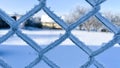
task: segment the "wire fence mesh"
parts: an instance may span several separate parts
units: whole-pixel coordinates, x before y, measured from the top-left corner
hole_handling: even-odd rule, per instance
[[[13,19],[3,11],[1,9],[0,12],[0,16],[10,27],[9,32],[7,32],[4,36],[0,37],[0,44],[2,43],[13,35],[15,34],[19,37],[30,46],[38,53],[38,57],[37,58],[36,57],[34,61],[30,62],[31,63],[24,68],[31,68],[38,64],[42,59],[49,67],[54,68],[60,68],[60,66],[53,62],[47,57],[44,54],[48,52],[59,45],[61,43],[67,39],[69,39],[78,47],[82,50],[88,55],[89,59],[85,64],[80,67],[81,68],[88,68],[91,66],[89,65],[95,64],[93,65],[97,67],[95,68],[103,68],[105,67],[94,58],[94,57],[98,56],[100,54],[109,48],[110,48],[116,44],[117,42],[119,45],[119,28],[118,28],[114,25],[106,18],[103,16],[102,15],[99,11],[101,6],[100,5],[106,0],[87,0],[85,1],[93,7],[94,8],[78,20],[72,24],[71,25],[67,25],[64,21],[49,9],[46,5],[46,0],[40,0],[38,5],[37,5],[27,13],[20,18],[20,19],[16,21]],[[26,34],[22,33],[22,30],[20,30],[19,25],[30,18],[32,16],[38,12],[40,11],[42,10],[58,24],[65,30],[65,34],[63,35],[58,39],[53,42],[43,49],[34,41],[27,36]],[[79,25],[83,23],[87,20],[92,17],[93,16],[94,16],[104,25],[112,32],[114,33],[114,38],[106,44],[97,50],[95,51],[93,51],[86,45],[74,35],[70,32]],[[0,65],[4,68],[12,68],[11,66],[1,59],[0,60]]]

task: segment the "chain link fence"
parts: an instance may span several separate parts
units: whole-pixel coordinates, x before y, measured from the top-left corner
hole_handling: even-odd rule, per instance
[[[110,48],[116,44],[117,43],[119,44],[120,37],[119,32],[119,28],[118,28],[114,25],[99,12],[100,10],[101,4],[106,0],[86,0],[86,2],[87,2],[93,7],[92,10],[91,10],[86,14],[78,20],[70,25],[68,25],[59,17],[49,9],[46,5],[46,0],[40,0],[38,5],[37,5],[27,13],[20,18],[20,19],[16,21],[6,14],[4,11],[0,10],[0,16],[3,20],[7,22],[7,23],[10,27],[9,31],[4,35],[1,37],[0,38],[0,43],[2,43],[13,35],[15,34],[19,37],[30,46],[38,53],[38,57],[33,61],[28,64],[30,65],[26,65],[26,67],[24,68],[32,68],[39,63],[42,59],[49,67],[54,68],[61,68],[60,66],[50,60],[48,57],[47,57],[43,55],[59,45],[60,44],[64,41],[69,38],[74,44],[82,50],[88,55],[89,59],[85,64],[80,67],[81,68],[88,68],[91,66],[89,65],[95,64],[93,65],[97,68],[103,68],[105,67],[94,58],[97,56],[109,48]],[[60,38],[53,42],[43,49],[34,41],[27,36],[26,34],[22,33],[22,30],[20,30],[19,25],[30,18],[32,16],[38,12],[40,11],[42,10],[58,24],[65,30],[65,34],[60,37]],[[112,40],[111,40],[103,46],[97,50],[95,51],[93,51],[86,45],[74,35],[70,32],[79,25],[83,23],[87,20],[92,17],[93,16],[94,16],[104,25],[112,32],[114,33],[114,36]],[[0,65],[4,68],[12,68],[11,66],[1,59],[0,60]],[[42,68],[41,66],[40,68]]]

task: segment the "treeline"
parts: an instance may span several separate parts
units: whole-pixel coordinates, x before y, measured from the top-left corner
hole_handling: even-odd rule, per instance
[[[37,17],[33,18],[31,18],[26,21],[19,26],[22,28],[28,29],[30,27],[38,28],[42,28],[41,18]],[[1,17],[0,19],[0,29],[7,29],[11,27],[3,20],[2,19]],[[15,20],[17,20],[17,17],[15,16],[10,16]]]
[[[78,25],[77,29],[87,31],[97,31],[108,32],[109,31],[98,19],[94,16],[91,17],[91,18],[87,20],[82,24]],[[78,6],[74,9],[73,10],[73,11],[68,14],[64,15],[64,21],[67,22],[68,26],[69,25],[73,23],[86,14],[89,10],[89,9],[82,7]],[[29,27],[40,28],[46,28],[46,25],[45,27],[41,21],[41,18],[39,17],[34,17],[33,19],[33,17],[29,19],[20,25],[22,28],[28,29]],[[119,27],[120,25],[120,18],[119,14],[113,14],[109,12],[105,12],[107,13],[103,13],[101,14],[105,17],[115,25]],[[0,18],[0,29],[5,28],[10,28],[10,27],[5,21]],[[48,29],[54,29],[55,26],[57,26],[56,23],[48,24],[50,22],[46,23]],[[12,18],[16,20],[17,19],[16,16],[11,16]],[[61,27],[60,29],[62,29]]]
[[[79,27],[77,27],[81,30],[90,31],[100,31],[105,32],[110,31],[102,24],[101,24],[99,20],[94,16],[93,15],[90,19],[86,20],[83,24],[79,25]],[[76,21],[84,15],[89,11],[89,9],[82,7],[78,6],[70,13],[65,15],[65,21],[69,24],[70,24]],[[105,17],[115,25],[119,27],[120,25],[120,15],[118,14],[113,14],[110,12],[105,12],[107,13],[103,13],[101,14]]]
[[[33,18],[28,19],[25,23],[24,22],[22,26],[25,28],[33,27],[36,28],[42,28],[43,26],[41,20],[41,18],[37,17]]]
[[[1,18],[0,19],[0,29],[6,29],[11,27]],[[16,20],[16,17],[15,16],[11,16],[12,18]]]

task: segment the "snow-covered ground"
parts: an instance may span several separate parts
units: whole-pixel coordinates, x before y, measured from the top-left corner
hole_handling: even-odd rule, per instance
[[[98,46],[102,46],[100,45],[104,44],[113,38],[113,34],[111,33],[93,32],[80,31],[74,30],[76,31],[72,31],[73,36],[74,35],[82,41],[87,45]],[[22,32],[26,34],[40,45],[47,45],[52,42],[53,42],[57,39],[61,37],[65,32],[66,31],[60,30],[56,31],[58,30],[47,30],[33,31],[29,31],[25,30]],[[13,36],[6,41],[7,42],[1,43],[4,45],[28,45],[18,37],[15,35]],[[74,43],[73,43],[68,39],[64,41],[61,45],[74,45]],[[0,32],[1,33],[0,36],[5,35],[3,34],[7,33],[7,29],[6,31],[2,30]],[[17,43],[16,41],[17,39]],[[11,43],[8,43],[9,42]]]
[[[14,35],[11,37],[3,43],[1,44],[0,49],[0,58],[7,62],[10,65],[14,68],[23,68],[31,62],[38,56],[36,52],[27,44],[16,35]],[[49,52],[45,54],[47,57],[58,65],[61,67],[59,68],[78,68],[87,61],[88,61],[88,57],[86,53],[85,53],[80,49],[73,43],[68,39],[66,40],[58,46]],[[79,31],[75,30],[71,32],[74,35],[87,45],[89,47],[94,50],[95,49],[97,49],[112,39],[114,34],[110,33],[94,32]],[[44,48],[45,47],[49,44],[53,42],[57,39],[61,37],[65,32],[66,31],[60,30],[45,30],[33,31],[23,30],[22,32],[26,34],[32,39],[36,42],[41,46]],[[120,67],[119,63],[120,63],[119,55],[120,56],[119,52],[120,50],[119,45],[115,45],[115,46],[109,49],[96,57],[96,58],[99,62],[105,66],[105,68],[118,68]],[[39,64],[34,67],[35,68],[50,68],[50,67],[46,65],[42,60]],[[0,37],[6,33],[7,33],[8,30],[0,30]],[[93,66],[91,66],[91,68],[96,68]]]

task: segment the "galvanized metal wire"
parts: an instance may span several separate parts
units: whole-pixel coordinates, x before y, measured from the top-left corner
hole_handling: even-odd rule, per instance
[[[78,47],[82,50],[88,55],[89,59],[86,63],[81,66],[80,68],[87,68],[91,67],[89,66],[93,64],[97,67],[95,68],[103,68],[105,67],[94,58],[97,56],[109,48],[110,48],[116,44],[117,43],[119,43],[119,37],[120,39],[119,31],[120,33],[119,28],[118,28],[114,25],[106,18],[103,16],[102,15],[99,11],[100,11],[100,5],[106,0],[87,0],[85,1],[89,3],[87,4],[89,4],[94,8],[91,10],[83,16],[78,20],[72,24],[71,25],[67,25],[66,22],[65,22],[53,12],[46,6],[46,0],[39,0],[39,4],[37,5],[32,9],[24,15],[18,20],[16,21],[13,19],[3,11],[2,10],[1,8],[0,12],[0,16],[10,27],[9,31],[4,36],[0,37],[0,44],[2,43],[13,35],[15,34],[19,37],[30,46],[38,53],[38,57],[34,59],[36,60],[33,61],[29,63],[31,64],[26,65],[26,67],[24,68],[31,68],[38,64],[42,60],[49,66],[52,68],[60,68],[60,66],[55,63],[48,58],[49,57],[47,57],[43,55],[59,45],[60,44],[67,39],[69,39]],[[63,35],[58,39],[53,42],[43,49],[34,41],[25,34],[21,32],[23,31],[21,29],[20,31],[19,25],[30,18],[32,16],[38,12],[40,11],[42,10],[58,24],[65,30],[65,34]],[[114,33],[114,38],[111,40],[106,44],[97,50],[96,51],[92,51],[87,45],[85,45],[83,41],[79,40],[76,36],[71,33],[71,31],[79,25],[83,23],[85,23],[85,21],[92,17],[93,16],[94,16],[104,25],[112,32]],[[1,59],[0,60],[0,65],[4,68],[12,68],[11,66]]]

